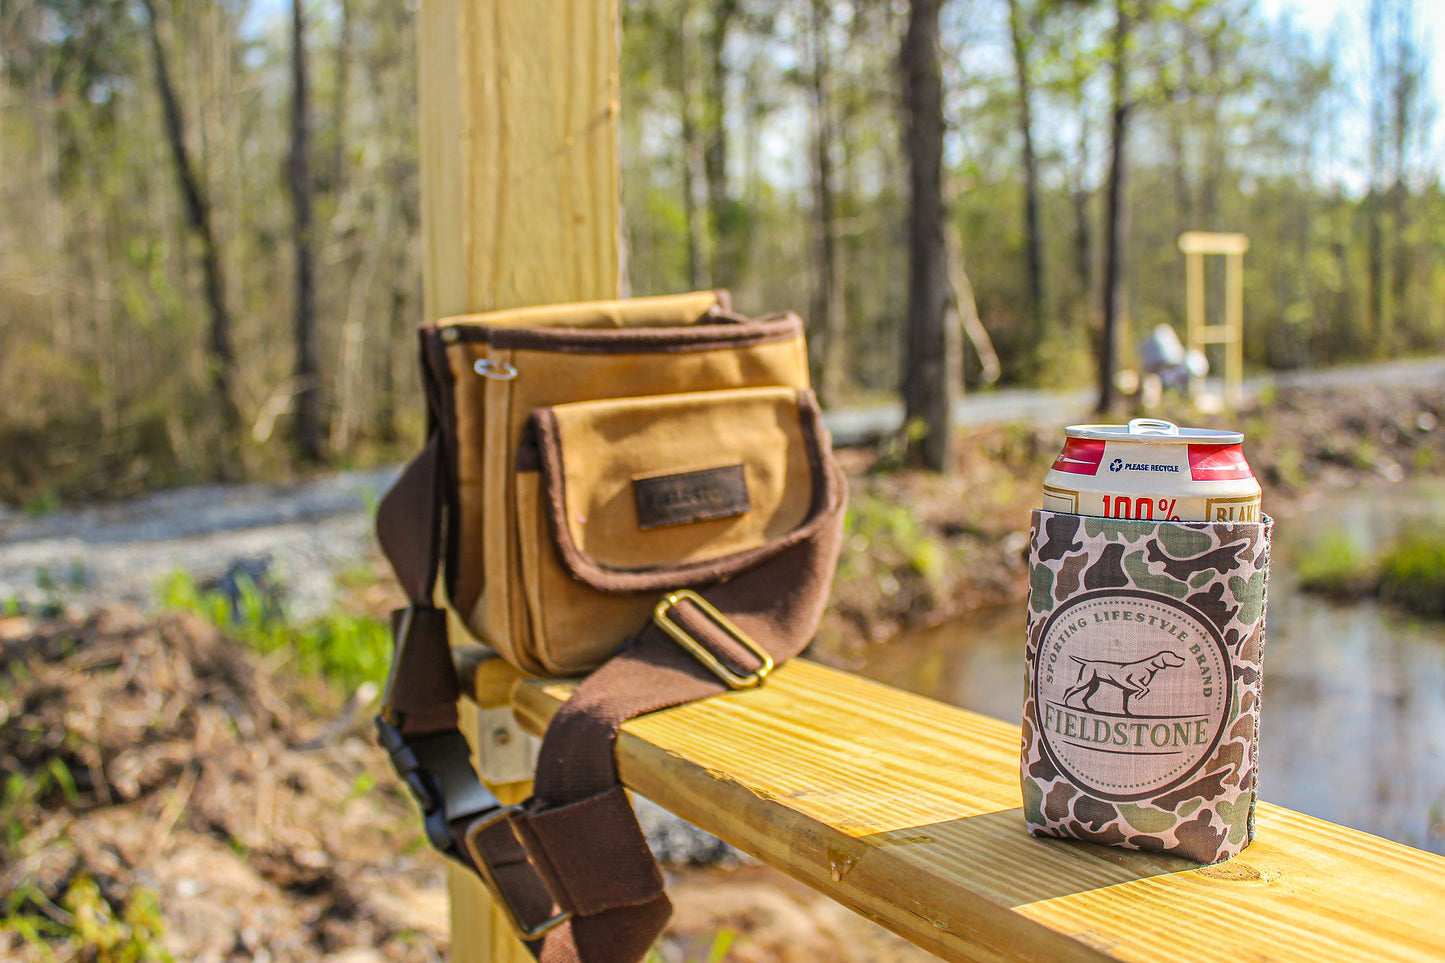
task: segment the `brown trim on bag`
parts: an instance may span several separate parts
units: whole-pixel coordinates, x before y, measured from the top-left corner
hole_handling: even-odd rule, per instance
[[[800,411],[807,415],[799,419],[814,480],[813,498],[808,517],[826,512],[831,503],[831,494],[815,483],[818,478],[827,478],[835,464],[832,460],[832,437],[821,421],[821,413],[815,393],[810,389],[798,389],[797,395]]]
[[[641,569],[618,569],[601,565],[579,549],[568,526],[560,437],[555,414],[549,407],[536,410],[531,419],[537,438],[546,515],[553,542],[563,566],[576,579],[601,592],[619,594],[676,589],[718,583],[766,561],[815,536],[833,518],[830,510],[842,496],[842,476],[822,446],[828,435],[822,425],[815,395],[808,389],[798,391],[799,422],[812,471],[812,503],[808,515],[796,529],[761,546],[707,560]]]
[[[443,577],[448,598],[453,595],[456,583],[461,534],[458,529],[460,520],[459,461],[460,440],[456,414],[455,381],[447,356],[446,346],[435,325],[424,325],[418,328],[423,386],[428,399],[430,430],[439,431],[442,441],[442,533]]]
[[[803,337],[803,325],[799,316],[788,314],[771,320],[757,321],[742,318],[728,323],[662,327],[642,327],[630,329],[526,328],[492,329],[489,338],[491,344],[499,348],[584,354],[656,353],[732,349]]]
[[[445,344],[490,344],[527,350],[549,350],[579,353],[623,353],[640,350],[660,350],[652,347],[634,348],[620,343],[609,351],[599,348],[599,343],[658,340],[668,345],[664,350],[704,350],[711,345],[695,345],[691,341],[719,340],[717,347],[741,347],[803,335],[802,320],[790,312],[752,318],[732,311],[725,292],[718,292],[719,303],[702,316],[713,323],[682,323],[675,325],[652,325],[634,328],[542,327],[498,327],[466,321],[442,322],[426,326]]]
[[[448,324],[439,323],[429,326],[444,343],[461,344],[488,343],[494,328],[470,323],[454,323]],[[446,336],[441,335],[443,331],[447,332]]]

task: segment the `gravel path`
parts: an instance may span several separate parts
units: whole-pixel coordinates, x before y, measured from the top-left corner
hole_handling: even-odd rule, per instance
[[[176,571],[186,572],[199,583],[215,582],[236,566],[264,562],[270,575],[284,588],[291,617],[303,620],[326,611],[335,601],[337,575],[362,565],[375,545],[370,518],[373,506],[397,470],[391,469],[345,473],[294,486],[245,485],[203,486],[155,493],[129,501],[56,512],[37,518],[0,510],[0,602],[14,601],[30,608],[62,606],[85,610],[106,604],[123,603],[150,608],[158,585]]]

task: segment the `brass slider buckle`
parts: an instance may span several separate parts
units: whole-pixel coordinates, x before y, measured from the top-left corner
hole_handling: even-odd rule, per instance
[[[529,924],[521,919],[512,905],[478,842],[481,833],[521,812],[521,807],[516,804],[501,807],[480,817],[469,825],[464,838],[468,852],[494,902],[502,908],[515,934],[524,942],[534,941],[572,919],[571,911],[563,911],[539,923]]]
[[[655,607],[653,621],[706,668],[731,689],[739,690],[758,686],[774,668],[773,658],[714,606],[695,592],[684,589],[666,595]],[[731,669],[669,617],[669,610],[683,600],[693,603],[705,617],[760,661],[759,667],[749,674],[742,675]]]

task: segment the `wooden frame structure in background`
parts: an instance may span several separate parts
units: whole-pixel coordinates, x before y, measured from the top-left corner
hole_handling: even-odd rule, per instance
[[[1191,353],[1208,344],[1218,343],[1225,345],[1224,400],[1226,407],[1236,410],[1243,404],[1242,379],[1243,318],[1243,256],[1250,244],[1246,235],[1236,233],[1187,232],[1179,236],[1178,245],[1186,258],[1187,347]],[[1223,324],[1208,324],[1206,309],[1204,255],[1221,255],[1225,257],[1225,297]],[[1191,380],[1191,395],[1198,397],[1202,390],[1201,377]]]

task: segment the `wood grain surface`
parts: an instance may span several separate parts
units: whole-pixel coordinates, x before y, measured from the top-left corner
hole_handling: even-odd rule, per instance
[[[1445,960],[1445,858],[1265,804],[1258,807],[1258,839],[1239,857],[1213,867],[1079,842],[1033,838],[1025,832],[1018,779],[1019,729],[1010,725],[796,659],[757,690],[726,695],[639,718],[625,725],[617,754],[627,786],[948,960]],[[532,680],[517,687],[513,704],[524,726],[539,733],[573,684]]]
[[[518,306],[615,297],[618,289],[619,246],[617,10],[615,0],[425,0],[419,9],[420,134],[424,251],[424,298],[428,318]]]
[[[530,305],[617,297],[619,278],[617,0],[423,0],[418,11],[421,181],[423,218],[425,311],[429,321],[455,314]],[[528,963],[532,959],[491,904],[482,885],[455,867],[450,872],[453,934],[452,963]],[[529,782],[493,787],[504,802],[518,801],[530,792]],[[477,746],[476,714],[464,713],[464,730]],[[453,643],[468,641],[464,627],[453,617],[450,622]]]

